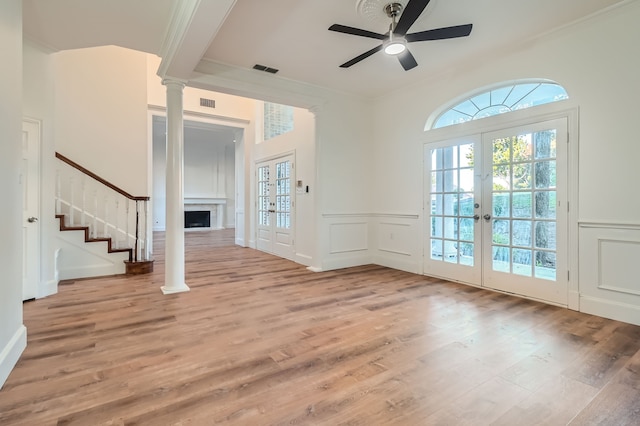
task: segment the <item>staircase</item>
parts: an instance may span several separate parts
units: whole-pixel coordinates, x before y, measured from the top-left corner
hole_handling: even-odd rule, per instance
[[[60,279],[71,279],[102,275],[147,273],[153,271],[153,262],[150,258],[150,236],[148,216],[148,196],[133,196],[59,153],[55,153],[58,160],[56,176],[56,217],[59,222],[58,244],[60,248]]]

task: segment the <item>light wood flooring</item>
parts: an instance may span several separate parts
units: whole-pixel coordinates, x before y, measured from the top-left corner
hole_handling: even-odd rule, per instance
[[[24,321],[28,329],[28,347],[0,393],[0,425],[464,425],[640,425],[640,327],[466,286],[371,265],[321,273],[308,272],[303,266],[254,250],[234,246],[231,231],[186,233],[187,282],[192,291],[164,297],[159,288],[163,285],[162,234],[157,234],[155,271],[151,275],[80,280],[59,286],[59,294],[24,304]]]

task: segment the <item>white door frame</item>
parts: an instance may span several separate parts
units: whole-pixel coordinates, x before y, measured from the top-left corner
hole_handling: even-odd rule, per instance
[[[562,305],[574,310],[579,310],[578,260],[578,166],[579,140],[578,130],[579,116],[579,109],[576,103],[570,100],[566,100],[516,111],[456,125],[430,130],[425,133],[424,146],[424,152],[428,151],[430,145],[442,141],[491,132],[496,130],[527,125],[533,123],[547,121],[560,118],[566,118],[568,131],[567,166],[567,190],[569,211],[567,215],[567,236],[568,296],[566,305]],[[429,192],[429,182],[426,175],[426,165],[423,165],[423,188],[424,200],[423,223],[425,234],[430,229],[428,221],[430,216],[427,210],[430,206],[427,196]],[[423,265],[429,252],[429,248],[426,244],[427,239],[424,234],[422,239],[423,249]],[[425,274],[430,271],[423,270]]]

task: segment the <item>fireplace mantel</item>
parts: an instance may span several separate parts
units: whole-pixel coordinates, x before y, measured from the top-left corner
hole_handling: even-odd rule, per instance
[[[226,198],[215,198],[195,197],[185,197],[184,200],[184,205],[191,204],[205,205],[212,204],[226,204],[227,202]]]

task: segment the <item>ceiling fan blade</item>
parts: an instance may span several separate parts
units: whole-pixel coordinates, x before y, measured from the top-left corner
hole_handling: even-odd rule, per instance
[[[472,24],[462,25],[439,28],[405,35],[405,39],[409,42],[435,40],[448,39],[468,36],[471,32],[472,28]]]
[[[340,66],[340,67],[345,68],[347,68],[363,60],[377,52],[381,50],[382,50],[383,45],[380,45],[360,55],[341,65]]]
[[[364,37],[372,38],[380,40],[384,40],[386,37],[385,35],[376,33],[369,31],[347,26],[342,25],[338,24],[335,24],[328,28],[331,32],[332,31],[354,35]]]
[[[408,49],[402,53],[398,55],[399,62],[400,62],[405,71],[407,71],[417,66],[418,65],[414,57],[410,52]]]
[[[409,29],[418,18],[424,10],[430,1],[431,0],[409,0],[402,13],[394,31],[394,34],[405,35]]]

